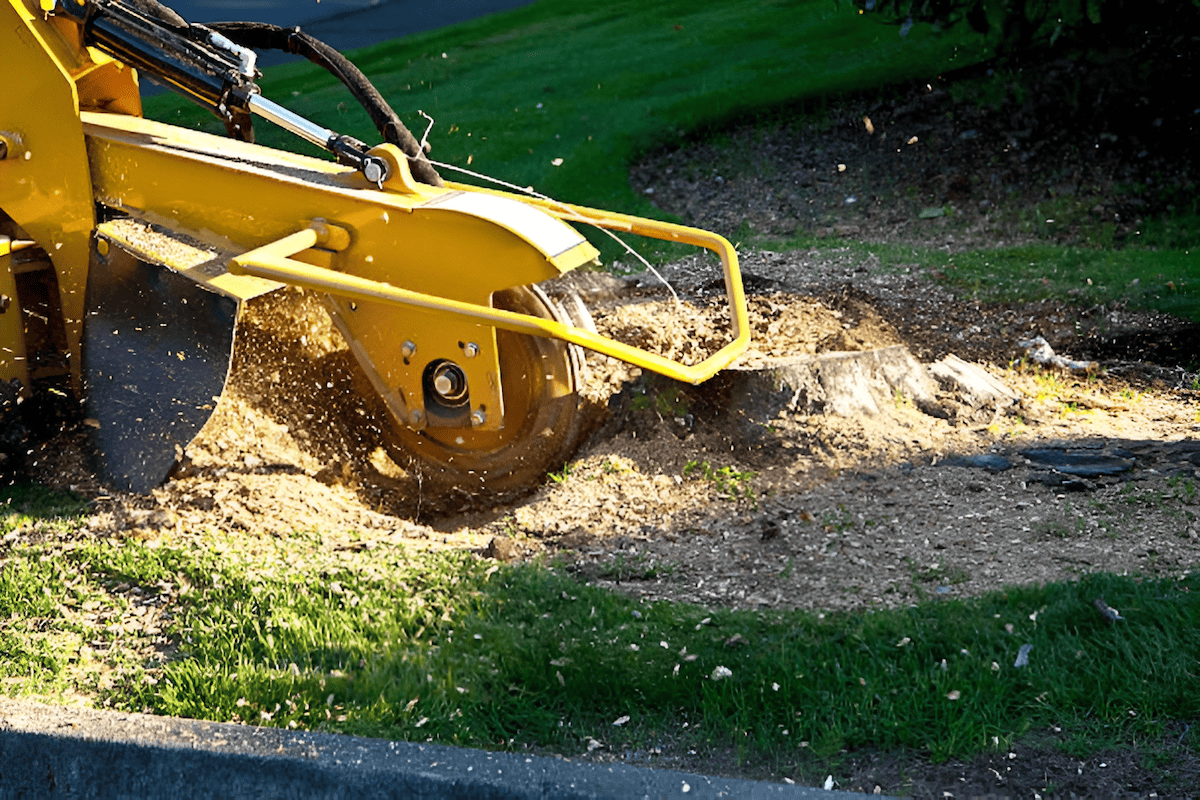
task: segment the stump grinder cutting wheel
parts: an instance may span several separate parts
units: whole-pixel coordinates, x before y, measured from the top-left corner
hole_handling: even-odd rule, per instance
[[[18,450],[33,396],[75,397],[80,404],[100,477],[120,488],[145,493],[163,481],[180,454],[210,416],[224,388],[242,303],[293,286],[318,294],[362,371],[361,390],[377,395],[388,417],[380,444],[438,485],[502,496],[532,485],[571,455],[581,431],[577,348],[586,348],[683,381],[699,383],[726,366],[749,344],[745,304],[735,251],[725,239],[701,230],[443,181],[413,136],[363,74],[338,52],[295,29],[252,23],[191,24],[154,0],[1,0],[0,57],[8,75],[0,108],[0,445]],[[591,226],[704,247],[721,258],[732,325],[729,342],[698,365],[684,365],[578,327],[535,285],[596,260],[598,253],[575,226]],[[384,143],[373,146],[322,127],[263,97],[256,83],[259,49],[280,49],[306,57],[333,73],[367,110]],[[139,74],[183,94],[224,120],[229,139],[143,119]],[[331,161],[254,145],[253,119],[266,120],[329,152]]]
[[[468,426],[428,427],[420,431],[398,426],[385,433],[385,444],[398,462],[415,457],[435,492],[455,488],[470,492],[482,489],[501,496],[534,485],[544,473],[565,461],[579,440],[583,423],[577,393],[580,360],[577,348],[554,339],[529,336],[502,330],[496,332],[507,424],[497,431],[479,430]],[[537,287],[518,287],[494,294],[495,307],[564,323],[561,313]],[[445,399],[445,409],[453,411],[454,396]],[[435,386],[430,394],[440,400]]]

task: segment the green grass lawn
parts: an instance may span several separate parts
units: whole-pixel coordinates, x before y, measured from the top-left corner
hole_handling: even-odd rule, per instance
[[[931,247],[838,241],[835,245],[807,234],[783,241],[764,239],[752,240],[754,244],[775,251],[794,249],[849,249],[874,256],[885,270],[918,267],[933,270],[964,295],[987,302],[1026,302],[1057,298],[1084,308],[1105,304],[1125,304],[1133,308],[1159,310],[1200,324],[1200,248],[1190,242],[1180,246],[1150,246],[1098,247],[1079,244],[1061,245],[1046,243],[953,252]]]
[[[1010,746],[1026,732],[1060,727],[1068,750],[1084,757],[1115,742],[1150,741],[1200,713],[1195,663],[1200,656],[1200,584],[1194,576],[1163,580],[1090,574],[1072,583],[1003,588],[978,600],[932,601],[901,610],[850,613],[710,611],[682,604],[642,602],[579,582],[553,564],[505,566],[458,552],[329,548],[319,533],[299,532],[290,537],[155,544],[77,535],[83,507],[75,500],[24,487],[8,488],[0,531],[22,530],[24,543],[6,550],[0,571],[0,663],[7,693],[50,697],[81,694],[104,706],[189,717],[506,749],[537,748],[576,754],[594,747],[733,753],[738,763],[758,774],[819,780],[848,750],[915,751],[937,761]],[[1109,624],[1092,604],[1100,596],[1125,620]],[[1014,666],[1023,645],[1031,645],[1027,666]]]
[[[993,299],[1037,300],[1046,297],[1066,298],[1083,306],[1125,301],[1136,307],[1157,309],[1200,323],[1200,253],[1190,248],[1140,248],[1104,249],[1038,245],[987,251],[970,251],[945,260],[953,281]]]

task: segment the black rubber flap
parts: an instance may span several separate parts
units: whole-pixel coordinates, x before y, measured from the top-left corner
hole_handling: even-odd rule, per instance
[[[83,329],[82,366],[85,397],[84,404],[98,476],[113,486],[145,494],[164,481],[181,451],[207,422],[222,391],[228,373],[238,309],[238,300],[215,292],[169,268],[143,260],[114,240],[94,240]],[[104,241],[108,254],[100,255],[94,243]]]

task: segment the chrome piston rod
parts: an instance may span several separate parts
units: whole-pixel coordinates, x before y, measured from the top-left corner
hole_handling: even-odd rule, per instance
[[[388,176],[389,169],[386,160],[365,153],[366,146],[350,137],[339,134],[294,113],[280,105],[258,94],[248,96],[247,104],[251,112],[306,140],[334,154],[340,162],[359,169],[370,183],[381,184]]]

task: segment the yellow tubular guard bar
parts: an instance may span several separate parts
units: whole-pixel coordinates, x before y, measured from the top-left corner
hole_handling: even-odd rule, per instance
[[[746,350],[750,337],[745,300],[736,252],[725,238],[702,230],[657,221],[600,212],[554,202],[525,200],[569,222],[585,223],[663,240],[677,241],[709,249],[721,257],[734,339],[705,360],[692,367],[561,322],[398,288],[387,283],[365,279],[295,261],[290,257],[317,245],[339,251],[350,245],[348,232],[319,220],[302,230],[231,259],[229,273],[246,274],[361,301],[376,301],[449,313],[503,329],[543,337],[560,339],[687,383],[698,384],[713,376]]]

